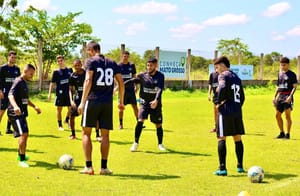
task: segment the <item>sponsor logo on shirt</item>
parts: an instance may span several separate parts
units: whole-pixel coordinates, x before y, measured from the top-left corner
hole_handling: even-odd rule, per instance
[[[132,77],[132,73],[128,74],[122,74],[122,78],[125,79],[131,79]]]
[[[61,80],[60,82],[61,86],[63,84],[65,84],[69,83],[69,79],[63,79],[65,80]]]
[[[28,99],[26,98],[24,99],[22,99],[22,104],[24,105],[28,105]]]
[[[79,86],[78,89],[78,91],[83,91],[83,86]]]
[[[146,93],[152,94],[156,94],[158,90],[158,88],[156,87],[153,89],[149,88],[145,88],[142,90]]]
[[[13,83],[15,79],[16,78],[5,78],[5,82],[9,83]]]

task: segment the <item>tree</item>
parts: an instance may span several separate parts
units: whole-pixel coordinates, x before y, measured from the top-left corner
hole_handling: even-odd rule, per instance
[[[212,61],[210,60],[206,60],[204,57],[191,55],[191,71],[194,71],[198,69],[205,70],[207,70],[210,63],[211,65]]]
[[[130,62],[134,63],[136,67],[137,73],[142,72],[140,71],[145,71],[146,68],[145,63],[145,62],[138,53],[130,51],[130,49],[126,49],[130,52]],[[116,61],[116,62],[120,62],[121,56],[121,48],[115,48],[117,49],[109,50],[105,55],[105,56],[110,58]]]
[[[155,57],[155,50],[146,50],[144,53],[143,57],[145,61],[145,62],[151,57]]]
[[[49,17],[45,10],[39,10],[31,7],[23,13],[21,13],[17,10],[12,13],[10,17],[11,27],[14,33],[14,37],[16,37],[19,42],[19,46],[21,50],[29,54],[31,54],[34,64],[37,64],[37,56],[41,58],[39,65],[39,80],[46,79],[48,78],[48,74],[51,70],[51,66],[56,59],[55,57],[60,54],[68,57],[77,47],[82,45],[86,41],[93,39],[99,41],[95,37],[91,36],[92,30],[91,26],[85,23],[76,23],[75,18],[81,14],[81,12],[73,13],[69,12],[66,16],[58,15],[53,18]],[[40,65],[41,63],[45,66]]]
[[[8,16],[11,11],[14,10],[17,5],[18,1],[16,0],[0,0],[0,45],[3,46],[9,50],[14,49],[15,49],[15,45],[17,44],[17,41],[13,39],[12,38],[10,28],[11,30],[11,26],[10,21],[4,16]]]
[[[248,49],[248,45],[243,43],[242,42],[240,38],[235,38],[231,40],[220,39],[218,42],[217,50],[221,52],[221,54],[226,56],[230,59],[233,64],[239,62],[239,56],[241,55],[244,57],[246,57],[250,55],[251,53]]]

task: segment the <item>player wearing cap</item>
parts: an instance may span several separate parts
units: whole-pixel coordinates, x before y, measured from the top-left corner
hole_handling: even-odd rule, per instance
[[[278,75],[277,86],[275,93],[274,100],[273,98],[273,103],[276,109],[276,118],[278,126],[280,130],[280,134],[276,137],[279,139],[281,138],[290,139],[290,133],[292,122],[291,117],[291,113],[293,106],[293,94],[295,93],[297,86],[297,80],[296,75],[293,71],[289,70],[289,60],[287,57],[283,57],[280,61],[280,70]],[[285,134],[283,126],[283,120],[281,116],[284,111],[285,113],[287,124],[287,133]]]
[[[227,176],[226,159],[226,155],[227,151],[226,146],[226,136],[232,136],[234,140],[235,144],[235,149],[237,160],[237,172],[241,173],[245,172],[243,168],[243,155],[244,149],[242,141],[241,136],[245,134],[242,117],[242,107],[245,98],[242,84],[240,78],[233,72],[229,70],[230,64],[229,60],[224,56],[217,59],[214,63],[217,67],[217,70],[219,74],[218,81],[218,85],[217,89],[218,97],[217,107],[219,112],[218,119],[217,129],[218,145],[219,165],[219,169],[213,174],[221,176]]]
[[[164,88],[164,74],[157,70],[157,58],[150,58],[147,62],[147,71],[139,74],[138,73],[137,77],[127,81],[132,81],[140,84],[140,94],[139,92],[140,100],[140,105],[138,117],[138,121],[135,128],[135,139],[133,144],[130,149],[132,152],[137,151],[139,140],[143,127],[144,120],[148,118],[148,115],[150,115],[150,119],[156,126],[157,133],[158,145],[159,150],[166,150],[163,144],[163,136],[162,119],[163,121],[162,112],[162,92]]]

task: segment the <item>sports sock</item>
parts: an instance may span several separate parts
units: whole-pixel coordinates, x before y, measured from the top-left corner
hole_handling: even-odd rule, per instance
[[[139,141],[140,136],[142,131],[143,123],[144,122],[137,122],[137,124],[135,128],[135,142],[138,143]]]
[[[235,143],[235,149],[237,160],[238,162],[237,167],[242,168],[243,168],[243,155],[244,149],[242,141],[238,141],[236,142]]]
[[[96,137],[100,137],[99,130],[100,129],[96,129]]]
[[[62,121],[60,120],[58,120],[58,126],[61,127],[62,127]]]
[[[162,144],[163,140],[163,131],[162,127],[158,127],[160,128],[157,128],[157,132],[158,144]]]
[[[107,160],[101,159],[101,168],[106,169],[107,167]]]
[[[72,134],[72,136],[75,136],[75,130],[71,130]]]
[[[120,125],[123,125],[123,119],[121,117],[119,120]]]
[[[92,161],[86,161],[86,167],[92,167]]]
[[[20,154],[20,161],[25,161],[25,154]]]
[[[7,121],[7,130],[11,130],[11,122],[9,121]]]
[[[227,151],[226,146],[226,141],[224,140],[219,140],[218,143],[218,151],[220,168],[219,169],[221,170],[225,170],[226,168],[226,155]]]

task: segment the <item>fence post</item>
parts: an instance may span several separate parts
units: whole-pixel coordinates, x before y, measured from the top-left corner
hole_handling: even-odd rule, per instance
[[[121,50],[120,59],[122,59],[122,55],[125,51],[125,44],[121,44]]]
[[[218,57],[218,50],[215,50],[214,53],[214,59],[217,59]]]
[[[187,54],[187,64],[188,78],[188,84],[189,88],[192,88],[191,72],[191,49],[188,49]]]
[[[299,80],[300,78],[300,54],[297,58],[297,73],[298,71],[297,76],[297,80]]]
[[[264,60],[264,55],[265,54],[261,53],[260,58],[260,64],[259,79],[262,80],[263,80],[263,74]]]

